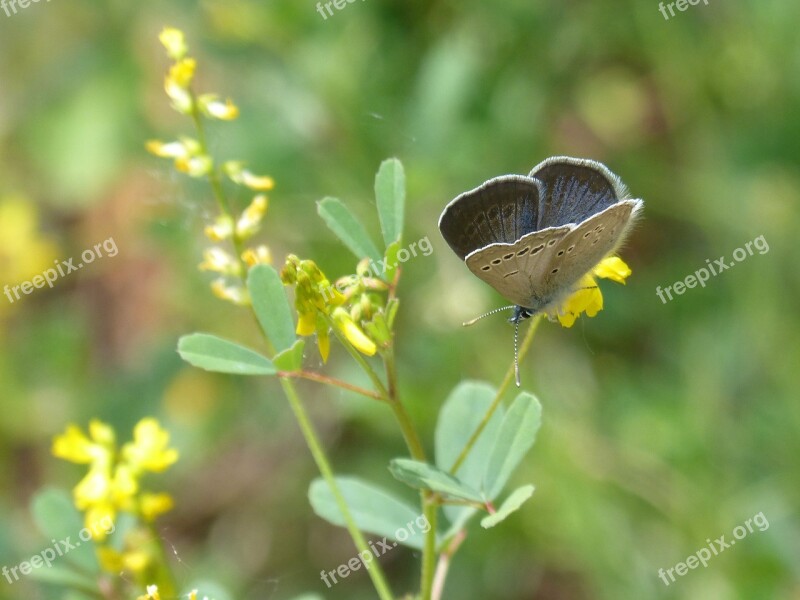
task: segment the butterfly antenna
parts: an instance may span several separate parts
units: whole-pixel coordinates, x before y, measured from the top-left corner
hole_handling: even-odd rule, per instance
[[[483,318],[497,313],[506,310],[515,308],[515,305],[512,305],[504,307],[498,308],[483,314],[469,321],[462,323],[462,326],[468,326],[472,325],[478,321]]]
[[[514,340],[514,356],[515,378],[516,386],[519,387],[521,386],[520,379],[519,367],[518,362],[518,339],[519,321],[515,321]]]

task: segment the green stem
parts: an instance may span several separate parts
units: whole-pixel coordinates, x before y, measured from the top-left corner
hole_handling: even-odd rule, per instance
[[[487,425],[500,403],[504,394],[514,378],[515,370],[515,365],[512,364],[497,391],[494,399],[478,426],[469,439],[449,471],[454,475],[462,465],[472,449],[477,440]],[[535,333],[541,320],[541,315],[537,315],[532,323],[529,327],[525,338],[519,350],[517,361],[521,363],[531,344]]]
[[[345,389],[377,400],[385,400],[380,394],[335,378],[329,377],[318,373],[306,371],[279,371],[276,375],[282,378],[300,378]]]
[[[370,554],[366,541],[354,520],[339,487],[335,480],[332,469],[303,405],[291,381],[283,378],[280,381],[310,451],[319,470],[329,487],[336,503],[345,521],[346,527],[359,552]],[[384,575],[378,563],[374,562],[367,567],[367,571],[381,600],[393,600],[393,596],[389,588]]]

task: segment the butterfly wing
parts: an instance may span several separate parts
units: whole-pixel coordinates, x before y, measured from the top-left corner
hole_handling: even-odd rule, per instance
[[[491,179],[475,189],[461,194],[445,207],[439,221],[439,228],[444,238],[452,249],[462,260],[472,252],[495,243],[513,243],[524,235],[537,229],[537,213],[540,202],[540,183],[532,178],[514,175],[508,175]]]
[[[552,253],[541,283],[541,293],[546,297],[555,299],[564,293],[572,291],[579,280],[608,255],[613,253],[623,241],[640,210],[643,204],[641,200],[630,200],[622,201],[591,217],[577,226],[559,240]]]
[[[542,290],[540,284],[558,244],[573,228],[572,225],[528,233],[514,243],[495,243],[474,251],[466,257],[466,265],[476,276],[490,285],[511,302],[524,307],[537,310],[543,306]]]
[[[541,229],[575,223],[581,223],[595,214],[600,213],[621,200],[628,198],[628,193],[621,180],[602,164],[592,160],[567,157],[551,157],[534,167],[529,176],[540,181],[543,188],[538,213],[537,229]]]

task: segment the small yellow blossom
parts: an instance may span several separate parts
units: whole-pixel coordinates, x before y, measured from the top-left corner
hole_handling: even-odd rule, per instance
[[[214,242],[218,242],[226,240],[230,238],[234,230],[233,219],[227,215],[219,215],[213,224],[205,227],[204,231],[206,236]]]
[[[603,307],[603,296],[594,277],[607,278],[624,285],[626,279],[631,273],[630,268],[618,257],[612,256],[604,259],[579,281],[574,292],[557,308],[548,312],[548,316],[552,319],[558,320],[563,327],[572,327],[575,321],[581,314],[585,313],[587,317],[594,317]]]
[[[228,99],[224,102],[220,101],[217,95],[213,94],[203,94],[198,99],[198,104],[203,113],[210,117],[222,120],[232,120],[237,118],[239,114],[238,108],[233,104],[232,100]]]
[[[208,155],[200,154],[200,155],[180,157],[175,159],[175,168],[179,171],[188,174],[189,176],[198,178],[207,176],[213,170],[213,160]]]
[[[140,511],[145,521],[152,522],[160,515],[169,511],[174,507],[174,502],[171,496],[165,493],[147,493],[140,496]]]
[[[169,433],[161,427],[157,420],[153,418],[145,418],[138,422],[134,429],[134,440],[124,445],[122,449],[122,456],[135,474],[145,471],[162,472],[177,461],[178,457],[177,450],[167,447],[169,443]]]
[[[178,61],[182,60],[185,56],[188,50],[184,33],[178,29],[170,27],[165,27],[159,35],[159,39],[167,51],[168,56],[172,59]]]
[[[229,285],[224,278],[217,278],[211,285],[212,293],[219,298],[230,302],[236,305],[245,306],[250,303],[249,295],[246,289],[240,285]]]
[[[244,168],[243,163],[239,161],[229,161],[223,164],[223,170],[234,183],[245,186],[256,191],[268,191],[274,189],[274,180],[268,176],[260,176],[256,175]]]
[[[237,260],[230,254],[221,248],[215,246],[205,250],[203,254],[204,260],[199,266],[200,270],[215,272],[226,275],[239,275],[241,271],[241,266]]]
[[[244,240],[248,239],[258,231],[268,208],[268,199],[266,195],[262,194],[258,194],[253,199],[246,209],[243,212],[236,224],[236,235],[239,240]]]
[[[375,354],[377,349],[375,344],[353,320],[349,314],[343,308],[337,308],[332,315],[336,327],[343,333],[345,337],[354,347],[365,355],[372,356]]]
[[[177,111],[183,114],[189,114],[193,111],[194,103],[193,97],[189,87],[193,79],[196,67],[196,61],[191,58],[184,58],[171,66],[168,74],[165,78],[164,87],[168,97],[172,100],[173,106]]]
[[[271,264],[273,263],[271,252],[266,245],[260,245],[253,248],[249,248],[242,253],[242,259],[249,268],[257,264]]]
[[[157,585],[149,585],[146,589],[146,595],[137,597],[137,600],[161,600],[159,594]]]

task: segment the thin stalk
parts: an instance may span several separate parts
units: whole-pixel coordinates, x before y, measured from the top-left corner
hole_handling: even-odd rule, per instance
[[[335,480],[332,469],[317,435],[293,384],[289,379],[281,378],[281,384],[310,451],[319,470],[329,487],[336,503],[345,521],[346,527],[359,552],[370,553],[367,543],[352,516],[345,500]],[[376,561],[367,566],[367,571],[381,600],[393,600],[393,596],[389,588],[382,570]]]
[[[318,373],[306,371],[279,371],[276,375],[282,378],[300,378],[341,388],[381,401],[386,400],[380,394],[335,378],[329,377]]]
[[[466,538],[466,533],[463,529],[454,537],[448,547],[444,550],[440,556],[436,571],[433,588],[433,592],[431,600],[441,600],[444,588],[446,578],[452,558],[460,546]]]
[[[487,410],[480,423],[467,442],[449,471],[454,475],[462,465],[466,458],[498,407],[507,389],[514,378],[515,372],[515,366],[512,364],[505,376],[490,406]],[[535,333],[541,320],[541,315],[537,315],[534,319],[529,328],[525,338],[519,350],[517,361],[521,363],[531,344]]]

